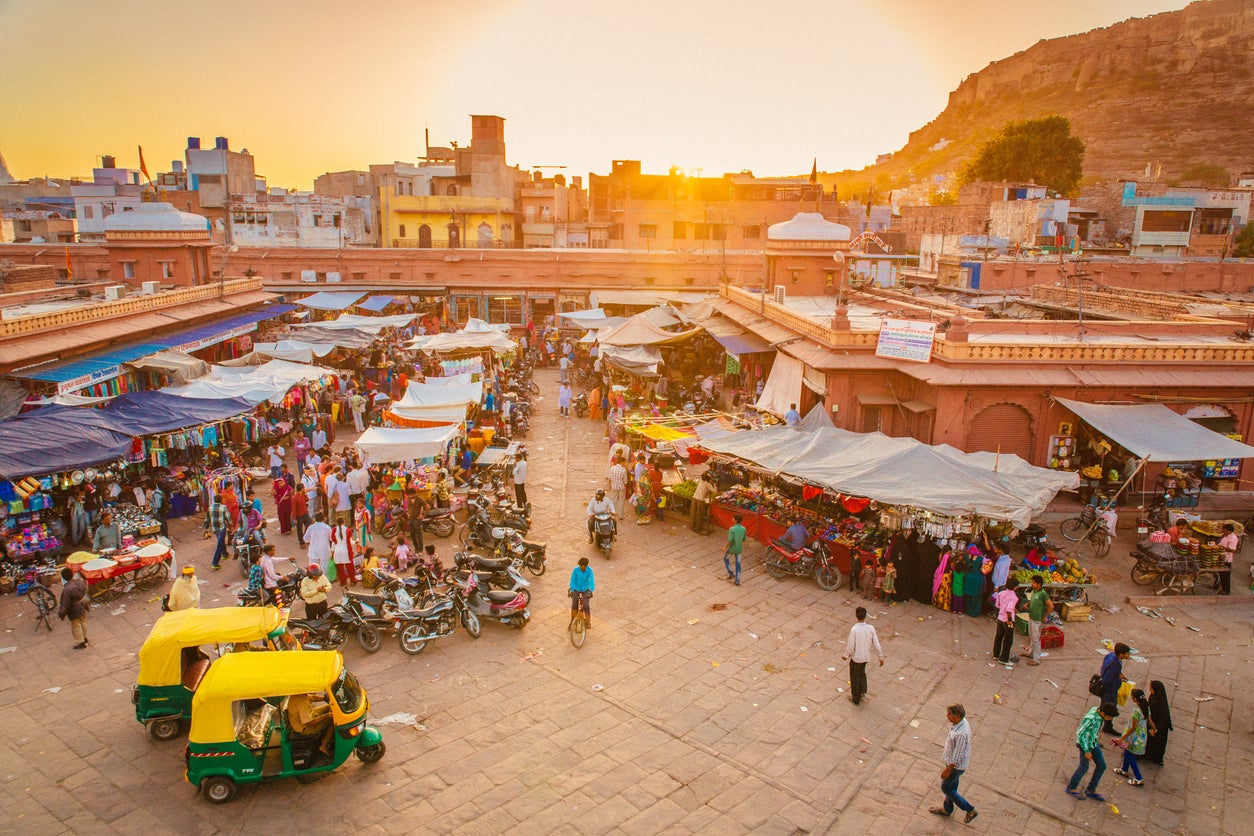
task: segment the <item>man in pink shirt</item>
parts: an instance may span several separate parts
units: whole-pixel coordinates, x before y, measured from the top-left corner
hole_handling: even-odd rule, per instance
[[[1009,668],[1017,661],[1017,657],[1011,657],[1011,651],[1013,640],[1015,612],[1019,603],[1017,593],[1007,585],[1003,585],[992,597],[997,610],[997,625],[993,653],[994,659]]]

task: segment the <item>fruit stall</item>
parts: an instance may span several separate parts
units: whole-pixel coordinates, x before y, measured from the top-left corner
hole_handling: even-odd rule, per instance
[[[1044,587],[1055,604],[1088,604],[1089,590],[1097,586],[1095,577],[1083,567],[1073,557],[1058,561],[1051,571],[1026,569],[1017,570],[1012,574],[1010,582],[1021,590],[1030,589],[1033,578],[1042,574],[1046,579]]]

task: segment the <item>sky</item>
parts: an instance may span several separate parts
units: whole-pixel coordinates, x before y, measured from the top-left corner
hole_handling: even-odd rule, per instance
[[[470,144],[470,114],[504,116],[507,162],[523,167],[564,166],[568,175],[607,174],[614,159],[639,159],[646,174],[677,167],[709,177],[745,169],[766,177],[808,173],[815,158],[821,172],[862,167],[903,146],[911,132],[937,116],[962,78],[1037,42],[1183,7],[1186,0],[1055,0],[1049,4],[1004,0],[639,0],[628,3],[599,0],[217,0],[211,4],[176,0],[0,0],[0,151],[15,177],[88,176],[99,155],[114,154],[123,167],[136,167],[138,145],[153,175],[183,156],[187,136],[228,136],[233,150],[248,148],[269,185],[308,189],[318,174],[399,160],[413,162],[424,153],[424,128],[435,145]]]

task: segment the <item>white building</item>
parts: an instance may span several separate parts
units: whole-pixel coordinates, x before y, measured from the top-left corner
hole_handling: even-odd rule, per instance
[[[290,194],[278,190],[270,194],[234,196],[231,210],[232,241],[240,247],[272,247],[339,248],[375,245],[376,237],[370,199],[361,197],[328,197],[305,192]]]

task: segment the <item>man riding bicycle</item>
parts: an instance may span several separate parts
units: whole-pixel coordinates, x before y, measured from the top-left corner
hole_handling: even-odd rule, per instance
[[[595,536],[594,530],[595,516],[601,514],[609,514],[611,522],[614,526],[613,530],[616,535],[616,524],[615,520],[616,510],[612,502],[606,498],[606,493],[604,489],[597,489],[595,495],[589,502],[587,508],[587,526],[589,543],[594,542]]]
[[[594,574],[590,567],[588,558],[584,557],[579,559],[577,567],[572,570],[569,593],[572,601],[571,618],[573,622],[578,613],[582,610],[585,620],[586,628],[590,630],[590,600],[593,594],[595,586]]]

